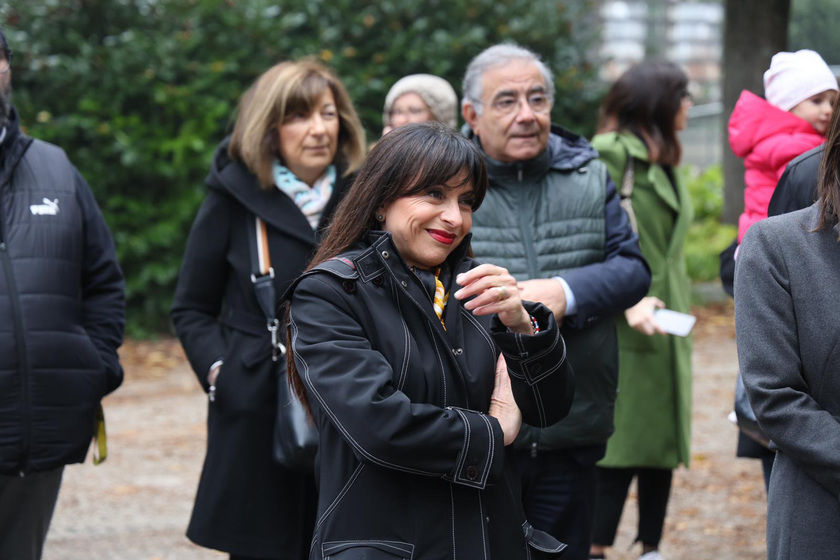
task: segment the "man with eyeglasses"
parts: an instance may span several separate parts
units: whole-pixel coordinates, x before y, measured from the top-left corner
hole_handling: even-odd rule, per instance
[[[553,310],[567,344],[567,357],[575,373],[575,396],[570,414],[554,426],[541,430],[523,425],[514,448],[522,479],[522,496],[528,521],[537,529],[545,531],[569,545],[563,560],[588,559],[594,511],[596,462],[604,456],[607,440],[613,430],[613,413],[617,389],[618,357],[614,316],[637,303],[648,291],[651,275],[625,213],[620,206],[616,189],[597,153],[585,139],[551,123],[554,88],[551,72],[536,54],[515,45],[495,45],[473,58],[464,75],[462,110],[466,132],[485,153],[491,185],[481,207],[473,216],[472,247],[476,257],[505,267],[519,280],[522,300],[540,301]]]
[[[11,53],[5,35],[0,30],[0,559],[39,560],[60,489],[64,465],[83,462],[101,414],[100,400],[121,383],[123,375],[117,356],[124,326],[124,283],[110,232],[87,184],[60,148],[29,137],[21,132],[17,112],[11,103]]]

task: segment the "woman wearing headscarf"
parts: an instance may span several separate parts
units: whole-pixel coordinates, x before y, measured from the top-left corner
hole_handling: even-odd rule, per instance
[[[386,97],[383,113],[384,134],[395,128],[411,123],[433,121],[439,122],[453,129],[457,127],[458,98],[456,92],[448,82],[440,77],[428,74],[413,74],[402,78],[395,83],[389,91]]]

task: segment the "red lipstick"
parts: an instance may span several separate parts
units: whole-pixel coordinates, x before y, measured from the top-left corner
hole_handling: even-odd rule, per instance
[[[426,229],[432,238],[439,242],[443,243],[447,245],[451,245],[457,237],[455,234],[446,232],[447,231],[432,229]]]

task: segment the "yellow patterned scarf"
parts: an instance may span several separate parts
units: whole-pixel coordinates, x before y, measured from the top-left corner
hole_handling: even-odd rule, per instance
[[[445,330],[446,328],[442,318],[443,312],[449,298],[449,294],[446,293],[443,285],[439,278],[441,270],[439,267],[435,272],[435,291],[433,305],[436,314]]]

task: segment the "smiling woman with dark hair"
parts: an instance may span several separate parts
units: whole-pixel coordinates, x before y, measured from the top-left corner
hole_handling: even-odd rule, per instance
[[[297,391],[307,401],[320,433],[318,517],[310,559],[487,558],[510,560],[557,557],[564,545],[535,529],[524,519],[518,484],[506,446],[513,442],[523,420],[540,427],[557,422],[569,412],[573,390],[572,370],[565,360],[565,346],[551,312],[541,304],[522,303],[514,278],[504,269],[469,258],[472,212],[480,206],[487,187],[486,168],[479,150],[461,134],[438,123],[408,124],[389,133],[373,148],[309,269],[289,292],[290,347],[288,368]]]

